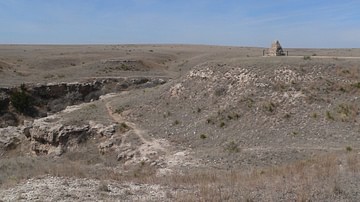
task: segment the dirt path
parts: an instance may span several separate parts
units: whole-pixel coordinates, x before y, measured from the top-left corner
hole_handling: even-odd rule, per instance
[[[138,137],[141,140],[143,144],[150,144],[152,143],[144,138],[145,131],[140,129],[133,123],[127,121],[119,114],[115,113],[111,106],[111,103],[109,102],[107,103],[106,104],[106,108],[109,115],[115,122],[119,124],[124,123],[131,128]]]
[[[109,115],[116,123],[120,124],[124,123],[131,128],[129,132],[122,134],[122,141],[120,147],[125,149],[125,152],[127,152],[128,143],[125,143],[127,139],[131,139],[131,136],[135,134],[141,143],[142,144],[135,149],[135,153],[140,154],[127,162],[132,163],[147,162],[153,165],[157,165],[161,167],[158,171],[160,175],[171,172],[172,168],[180,166],[196,166],[199,162],[190,155],[190,151],[185,150],[181,151],[175,151],[167,140],[163,139],[156,139],[148,137],[147,131],[140,128],[134,123],[128,121],[123,118],[120,114],[116,113],[111,104],[111,101],[107,101],[105,105]],[[115,97],[115,95],[109,97]]]
[[[153,139],[147,136],[147,131],[140,128],[134,123],[127,121],[119,114],[115,112],[111,105],[111,101],[108,101],[105,106],[109,115],[116,123],[121,124],[125,123],[131,130],[122,135],[122,141],[120,147],[123,152],[121,155],[125,157],[127,163],[136,163],[147,162],[152,165],[158,165],[165,166],[167,163],[163,161],[166,156],[170,155],[169,143],[165,140],[161,139]],[[135,147],[131,146],[132,143],[125,140],[131,139],[132,135],[136,135],[136,137],[140,141],[140,145]],[[131,156],[131,158],[127,159],[127,156]]]

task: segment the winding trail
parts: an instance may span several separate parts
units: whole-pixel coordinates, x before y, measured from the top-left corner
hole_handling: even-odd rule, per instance
[[[119,124],[124,123],[129,126],[144,144],[150,144],[150,142],[144,138],[145,131],[138,128],[137,127],[135,124],[127,121],[119,114],[115,113],[111,106],[111,102],[107,102],[106,104],[106,108],[109,115],[115,122]]]
[[[151,165],[156,165],[161,167],[157,172],[161,175],[171,172],[174,167],[183,166],[196,166],[199,164],[199,160],[196,159],[191,156],[189,151],[185,150],[180,151],[174,150],[170,143],[165,139],[158,139],[149,137],[147,131],[140,128],[134,123],[128,121],[113,109],[112,102],[111,100],[107,100],[105,106],[108,114],[116,123],[120,124],[124,123],[130,127],[130,131],[129,131],[124,134],[118,134],[122,136],[122,140],[120,144],[120,148],[123,148],[125,153],[122,153],[126,156],[134,153],[139,154],[129,159],[127,159],[126,163],[138,163],[147,162]],[[131,149],[128,142],[126,144],[126,139],[130,138],[131,135],[136,135],[141,144],[141,145]],[[113,94],[106,98],[114,98],[120,94]]]
[[[111,101],[110,101],[105,104],[106,108],[109,115],[116,123],[120,124],[124,123],[130,127],[130,133],[128,132],[125,134],[121,143],[120,147],[126,147],[125,144],[125,140],[131,135],[135,134],[139,139],[141,143],[141,144],[138,148],[134,149],[139,152],[140,156],[137,158],[133,159],[133,161],[142,161],[148,159],[157,159],[161,156],[159,155],[163,155],[165,156],[169,154],[168,147],[169,145],[166,140],[156,139],[144,138],[148,135],[146,131],[141,129],[134,123],[125,120],[121,115],[122,114],[115,113],[111,105]]]

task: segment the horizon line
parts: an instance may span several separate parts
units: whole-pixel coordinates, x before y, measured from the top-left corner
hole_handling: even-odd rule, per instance
[[[207,44],[185,43],[0,43],[0,46],[112,46],[110,45],[117,46],[170,46],[203,46],[224,47],[245,48],[257,48],[268,49],[272,46],[270,45],[267,47],[261,46],[241,45],[237,45]],[[284,50],[285,49],[360,49],[360,46],[359,48],[353,47],[301,47],[287,47],[282,46]]]

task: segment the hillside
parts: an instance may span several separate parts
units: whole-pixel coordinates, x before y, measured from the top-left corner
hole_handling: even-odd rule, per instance
[[[1,120],[0,137],[0,195],[4,201],[21,200],[48,200],[81,201],[86,198],[91,201],[103,200],[176,201],[355,201],[360,199],[359,168],[359,137],[360,53],[359,49],[289,49],[290,57],[262,57],[262,48],[172,45],[120,45],[113,46],[1,46],[0,71],[1,84],[0,115]],[[33,101],[32,106],[37,113],[20,113],[13,104],[12,94],[23,90]],[[20,86],[24,82],[26,88]]]

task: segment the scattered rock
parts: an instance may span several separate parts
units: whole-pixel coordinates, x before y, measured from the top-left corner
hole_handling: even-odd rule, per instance
[[[0,152],[14,149],[20,144],[22,139],[23,139],[23,132],[24,128],[20,127],[16,127],[11,126],[4,128],[0,128]]]
[[[92,130],[96,133],[101,135],[102,136],[110,137],[115,133],[117,124],[113,124],[106,126],[105,125],[98,123],[93,122],[95,121],[89,121],[89,126],[90,124],[91,130]]]
[[[73,126],[66,126],[58,122],[52,122],[47,118],[43,118],[34,121],[33,125],[29,132],[32,146],[32,150],[37,154],[51,154],[60,155],[70,147],[76,147],[80,143],[84,142],[91,134],[89,125]]]
[[[175,85],[170,89],[170,96],[173,97],[180,97],[181,94],[184,89],[183,85],[180,83],[179,83]]]
[[[123,183],[99,180],[66,178],[58,177],[44,176],[36,179],[30,179],[11,188],[0,190],[0,199],[6,201],[145,201],[174,201],[168,196],[181,192],[188,192],[191,190],[173,190],[172,188],[165,186],[135,183],[123,182]]]

